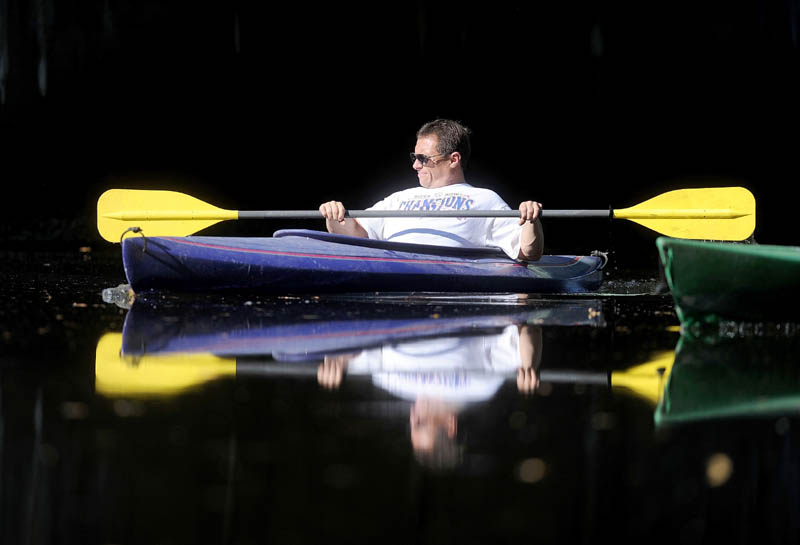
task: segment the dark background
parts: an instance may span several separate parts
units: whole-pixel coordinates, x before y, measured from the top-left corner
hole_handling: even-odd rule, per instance
[[[522,199],[537,199],[550,208],[628,207],[667,190],[688,187],[745,185],[757,196],[757,242],[797,244],[793,192],[797,179],[800,0],[723,0],[529,2],[391,1],[362,4],[97,0],[0,0],[0,120],[2,124],[3,244],[23,249],[46,245],[106,247],[94,229],[95,202],[102,191],[114,187],[176,189],[230,209],[316,209],[321,202],[336,198],[352,208],[365,208],[392,191],[417,184],[407,159],[418,126],[435,117],[457,118],[475,130],[468,181],[496,189],[513,207]],[[587,245],[651,256],[655,234],[632,223],[555,220],[545,223],[547,251],[583,251]],[[243,225],[219,227],[229,233],[271,232],[280,227],[323,228],[321,222]]]

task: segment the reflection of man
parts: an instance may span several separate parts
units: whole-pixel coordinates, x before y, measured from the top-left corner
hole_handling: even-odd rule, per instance
[[[457,466],[463,460],[463,447],[458,440],[458,413],[462,407],[455,407],[438,400],[422,398],[415,401],[410,410],[410,431],[411,441],[417,460],[424,466],[435,468],[449,468]]]
[[[538,371],[541,361],[542,332],[540,327],[533,327],[526,324],[520,326],[519,337],[519,348],[521,364],[517,370],[517,383],[519,391],[525,393],[533,393],[539,386]]]
[[[470,404],[491,399],[509,375],[516,373],[517,388],[523,393],[532,393],[538,386],[538,370],[541,360],[542,332],[540,327],[524,325],[510,325],[499,334],[467,337],[450,337],[389,345],[364,351],[356,355],[327,357],[318,370],[318,382],[329,389],[339,387],[345,373],[370,374],[374,384],[397,396],[413,402],[410,411],[411,442],[418,460],[423,464],[439,468],[456,466],[463,456],[463,447],[459,444],[458,429],[458,414]]]

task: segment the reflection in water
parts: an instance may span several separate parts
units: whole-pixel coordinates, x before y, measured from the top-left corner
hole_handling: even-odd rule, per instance
[[[436,338],[385,344],[356,353],[325,358],[318,369],[318,379],[322,385],[331,388],[338,387],[345,373],[370,375],[374,385],[397,397],[411,402],[409,418],[411,443],[420,461],[436,467],[451,467],[460,462],[462,449],[458,441],[458,414],[470,404],[486,401],[492,398],[507,379],[515,377],[518,390],[523,393],[532,393],[539,384],[538,373],[543,351],[541,326],[512,323],[499,331],[478,335],[444,336]]]
[[[382,534],[396,536],[396,542],[576,543],[606,539],[638,543],[661,531],[665,542],[798,542],[800,414],[789,401],[797,390],[791,364],[799,350],[789,339],[776,343],[709,339],[694,344],[650,322],[638,329],[633,323],[645,314],[657,322],[649,301],[631,301],[627,320],[620,320],[623,299],[605,305],[601,323],[594,307],[580,301],[471,308],[422,305],[376,305],[268,302],[176,309],[170,304],[136,307],[126,314],[112,307],[114,320],[69,319],[87,331],[75,350],[42,350],[16,368],[5,367],[0,378],[0,448],[3,526],[0,533],[2,543],[304,543],[369,543]],[[454,371],[440,363],[426,369],[374,361],[387,347],[403,356],[437,353],[463,340],[509,356],[515,351],[498,339],[513,338],[515,327],[520,348],[528,333],[541,332],[536,393],[522,393],[514,373],[525,357],[464,373],[503,381],[487,401],[474,394],[462,400],[432,388],[417,397],[404,381],[378,381],[381,369],[418,374]],[[319,370],[336,357],[344,359],[341,378],[327,385]],[[104,316],[105,309],[89,306],[72,316]],[[718,406],[737,406],[737,411],[693,410]],[[764,412],[767,399],[786,402]],[[96,343],[106,328],[119,331]],[[427,470],[431,467],[457,467],[445,473]],[[527,311],[524,322],[507,318]],[[449,320],[465,318],[460,330]]]
[[[463,450],[459,443],[459,417],[468,407],[490,400],[504,384],[513,383],[521,394],[533,394],[542,383],[564,382],[608,385],[646,400],[654,409],[655,423],[660,426],[668,423],[795,410],[800,403],[800,374],[796,365],[798,344],[793,337],[765,340],[682,335],[675,351],[656,352],[646,361],[622,370],[589,372],[547,368],[542,329],[561,326],[603,327],[605,323],[598,300],[546,301],[488,309],[421,305],[395,306],[389,315],[361,310],[340,318],[341,308],[328,314],[322,306],[312,315],[305,306],[301,314],[274,316],[257,308],[220,306],[212,311],[176,305],[165,309],[135,303],[127,314],[122,333],[106,334],[97,345],[95,391],[106,396],[135,396],[174,395],[223,377],[264,376],[303,377],[316,380],[324,389],[336,390],[347,377],[369,381],[374,387],[410,404],[408,414],[411,442],[420,459],[447,465],[457,463]]]
[[[736,417],[773,417],[798,412],[800,404],[800,337],[750,338],[731,338],[716,336],[697,337],[685,335],[678,341],[674,363],[656,412],[656,422],[661,425]]]
[[[605,323],[598,300],[575,300],[473,310],[436,308],[421,305],[395,308],[389,316],[359,312],[341,319],[320,308],[318,314],[309,314],[306,306],[298,316],[267,316],[256,308],[223,306],[212,312],[179,306],[161,309],[135,303],[126,317],[122,333],[107,334],[98,342],[95,373],[96,392],[111,397],[174,395],[224,377],[271,376],[308,378],[329,390],[337,390],[347,378],[363,381],[407,404],[410,440],[419,461],[427,465],[454,466],[463,458],[459,417],[469,408],[491,400],[505,384],[513,384],[520,394],[532,394],[544,383],[599,384],[627,391],[651,404],[657,425],[741,415],[775,414],[796,409],[800,403],[800,373],[794,364],[798,351],[792,337],[782,343],[703,337],[681,336],[675,351],[656,352],[646,361],[621,370],[589,372],[547,368],[543,331],[549,327],[568,326],[604,327]]]
[[[360,354],[349,374],[376,375],[382,372],[426,372],[458,370],[470,374],[491,375],[500,380],[501,375],[515,375],[518,368],[533,369],[533,360],[542,358],[533,345],[542,343],[536,328],[544,326],[577,326],[602,327],[604,322],[598,301],[587,300],[494,308],[453,309],[415,305],[386,309],[361,309],[350,316],[328,315],[324,306],[311,315],[306,307],[295,315],[274,315],[257,308],[223,306],[212,310],[181,307],[162,309],[136,304],[128,312],[121,334],[106,334],[97,345],[96,391],[105,394],[171,394],[218,377],[251,374],[318,375],[325,386],[331,386],[337,374],[342,375],[347,362]]]
[[[680,337],[674,351],[665,351],[654,354],[649,361],[636,365],[621,372],[611,372],[611,385],[626,390],[645,400],[654,407],[654,419],[657,426],[735,418],[779,417],[796,413],[800,407],[800,337],[787,336],[759,337],[732,337],[708,333],[702,337],[684,333]]]
[[[611,371],[610,376],[611,386],[629,392],[655,406],[660,400],[663,394],[664,386],[673,366],[675,354],[673,350],[657,351],[645,362],[637,364],[623,371]]]
[[[222,377],[247,376],[270,376],[314,377],[326,389],[337,389],[345,377],[366,377],[373,386],[411,404],[408,413],[411,443],[420,460],[439,466],[452,466],[461,459],[458,441],[458,415],[468,406],[490,400],[506,382],[512,382],[523,395],[533,393],[539,385],[543,348],[542,327],[571,326],[603,327],[604,322],[599,301],[588,300],[550,302],[539,301],[525,305],[466,310],[414,305],[394,308],[389,317],[358,314],[357,318],[322,318],[305,314],[289,319],[261,314],[257,308],[225,307],[211,313],[178,306],[166,311],[137,303],[128,312],[122,333],[105,334],[96,347],[95,390],[105,396],[173,395]],[[552,381],[578,381],[608,384],[608,373],[544,372],[544,379]]]
[[[174,352],[212,352],[219,355],[272,355],[276,360],[287,361],[313,360],[332,353],[380,345],[390,342],[492,331],[513,324],[527,323],[532,325],[601,327],[605,325],[599,300],[556,301],[540,300],[521,305],[491,306],[470,305],[450,307],[446,305],[406,304],[374,305],[367,300],[359,304],[349,301],[342,305],[286,306],[280,314],[272,307],[265,309],[257,305],[232,306],[223,304],[199,307],[176,305],[166,307],[135,303],[127,314],[123,329],[123,352],[129,356]]]

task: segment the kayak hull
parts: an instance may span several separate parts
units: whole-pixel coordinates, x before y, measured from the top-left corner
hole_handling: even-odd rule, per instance
[[[537,262],[528,264],[510,259],[498,250],[469,248],[458,249],[363,240],[352,237],[301,230],[287,230],[276,233],[274,237],[130,237],[122,240],[123,260],[126,276],[134,291],[255,291],[263,293],[318,293],[412,291],[558,293],[596,291],[602,283],[603,259],[593,256],[545,256]]]
[[[722,319],[738,321],[773,321],[796,320],[796,310],[800,297],[800,247],[693,241],[661,237],[656,241],[667,284],[673,296],[677,313],[682,322],[710,322]]]

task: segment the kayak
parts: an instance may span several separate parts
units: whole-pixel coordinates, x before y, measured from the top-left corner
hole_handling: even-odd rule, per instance
[[[155,237],[131,236],[122,241],[123,262],[126,276],[134,292],[159,291],[253,291],[276,294],[297,293],[390,292],[482,292],[571,293],[596,291],[601,286],[605,261],[604,256],[549,255],[535,262],[526,262],[510,259],[499,248],[459,248],[379,241],[310,230],[280,230],[271,237]]]
[[[741,321],[797,321],[797,306],[800,300],[800,247],[719,242],[708,242],[659,237],[656,242],[666,281],[672,295],[679,319],[684,324],[724,320]]]

